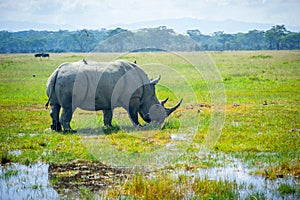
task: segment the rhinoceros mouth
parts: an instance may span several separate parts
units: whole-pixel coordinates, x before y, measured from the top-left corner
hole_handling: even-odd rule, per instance
[[[182,98],[174,107],[170,108],[168,108],[164,107],[164,104],[168,101],[168,97],[167,99],[160,101],[160,104],[156,104],[150,107],[149,112],[145,114],[140,113],[140,114],[144,121],[148,123],[153,122],[163,123],[165,119],[166,118],[178,108],[181,104],[183,100]]]
[[[149,110],[149,116],[152,122],[154,122],[163,123],[166,117],[167,117],[167,113],[164,107],[160,104],[156,104],[152,106],[151,107]]]

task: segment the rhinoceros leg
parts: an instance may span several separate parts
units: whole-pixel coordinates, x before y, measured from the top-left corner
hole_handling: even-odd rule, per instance
[[[112,123],[112,120],[113,114],[111,109],[107,110],[103,110],[104,125],[105,126],[112,126],[111,121]]]
[[[130,98],[129,107],[129,112],[128,110],[130,118],[133,124],[133,125],[138,126],[140,125],[138,121],[138,110],[140,106],[140,99],[138,98],[132,98],[131,100]]]
[[[70,121],[71,121],[74,110],[71,108],[67,107],[63,107],[62,113],[61,115],[60,122],[62,125],[64,129],[64,132],[77,132],[73,130],[72,130],[70,126]]]
[[[55,131],[61,131],[62,129],[61,125],[59,121],[59,114],[61,107],[59,104],[55,104],[51,105],[51,108],[50,115],[52,119],[51,129]]]

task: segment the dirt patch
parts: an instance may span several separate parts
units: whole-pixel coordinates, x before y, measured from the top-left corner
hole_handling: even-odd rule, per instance
[[[50,164],[48,171],[52,186],[58,193],[64,193],[65,190],[77,190],[81,188],[87,188],[92,191],[97,191],[111,187],[118,186],[130,177],[131,177],[135,170],[131,168],[121,167],[114,167],[106,165],[100,162],[90,162],[76,161],[71,163]]]

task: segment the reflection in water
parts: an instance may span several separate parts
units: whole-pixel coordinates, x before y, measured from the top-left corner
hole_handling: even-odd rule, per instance
[[[254,194],[260,194],[267,199],[296,199],[295,194],[280,194],[279,189],[280,185],[285,184],[295,188],[299,187],[299,181],[295,178],[291,177],[287,178],[278,178],[273,180],[260,176],[251,175],[254,169],[249,169],[246,165],[239,160],[231,157],[227,155],[222,154],[223,159],[216,157],[219,161],[221,166],[202,169],[202,168],[192,171],[180,170],[175,172],[175,176],[182,175],[182,174],[196,178],[205,178],[211,180],[219,180],[235,182],[239,187],[238,194],[239,192],[239,199],[245,199],[250,196]],[[209,155],[213,157],[217,155]]]
[[[14,200],[23,199],[58,199],[59,197],[56,191],[49,185],[48,174],[48,169],[49,165],[41,162],[37,162],[39,163],[28,165],[28,166],[16,163],[10,163],[4,166],[0,166],[0,199],[6,200],[10,199]]]

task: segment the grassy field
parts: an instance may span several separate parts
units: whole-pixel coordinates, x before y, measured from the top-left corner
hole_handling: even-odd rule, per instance
[[[209,167],[217,165],[217,160],[204,160],[203,147],[208,147],[209,151],[217,154],[224,153],[240,159],[250,167],[255,167],[255,174],[273,178],[280,176],[300,177],[300,51],[241,51],[239,52],[181,53],[156,53],[100,54],[96,53],[82,54],[71,53],[65,54],[51,54],[49,58],[36,58],[32,55],[24,54],[14,54],[0,55],[0,153],[1,163],[18,162],[27,164],[42,161],[48,163],[70,162],[78,159],[88,161],[100,161],[111,165],[134,166],[147,166],[154,169],[161,168],[184,168],[188,169]],[[103,121],[101,112],[96,113],[76,110],[71,125],[78,130],[78,134],[67,134],[55,133],[49,130],[51,121],[48,110],[43,109],[47,99],[45,88],[47,78],[63,62],[77,61],[84,58],[88,60],[108,61],[120,59],[137,62],[152,79],[161,74],[162,78],[156,90],[160,100],[169,97],[168,105],[172,107],[179,99],[184,98],[182,106],[168,118],[163,127],[159,129],[148,126],[138,129],[133,128],[125,110],[115,109],[112,129],[102,129]],[[235,198],[236,187],[235,183],[205,180],[196,180],[192,183],[187,184],[188,180],[184,177],[175,178],[167,175],[160,175],[155,180],[137,175],[121,187],[118,192],[108,191],[106,195],[116,198],[123,194],[133,197],[146,197],[150,199],[165,198],[174,199],[182,198],[192,188],[194,194],[207,198]],[[219,188],[219,193],[214,193],[215,188]],[[204,184],[212,186],[203,189]],[[157,195],[151,197],[151,191]],[[18,154],[11,153],[21,150]],[[172,193],[175,189],[178,193]]]

